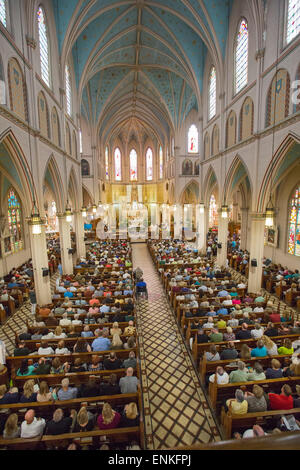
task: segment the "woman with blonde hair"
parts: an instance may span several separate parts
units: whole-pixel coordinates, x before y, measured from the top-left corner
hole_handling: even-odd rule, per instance
[[[271,338],[265,335],[263,335],[261,339],[263,342],[265,347],[266,347],[268,355],[271,356],[277,355],[278,354],[278,350],[277,345],[273,342]]]
[[[242,344],[240,351],[240,355],[239,355],[241,359],[250,359],[251,357],[251,351],[248,345],[244,344]]]
[[[115,334],[121,335],[122,333],[121,327],[120,329],[119,326],[118,322],[114,322],[113,325],[113,326],[110,330],[110,335],[113,336]]]
[[[136,403],[132,402],[126,405],[125,405],[124,409],[121,415],[121,420],[120,427],[125,427],[138,426],[139,424],[138,409]]]
[[[11,413],[8,417],[6,421],[3,433],[3,438],[6,439],[12,439],[20,437],[20,433],[21,429],[18,425],[18,415],[15,413]]]
[[[96,418],[94,414],[87,410],[85,406],[84,405],[76,415],[76,410],[73,410],[73,422],[71,432],[79,432],[90,431],[94,429]]]
[[[223,336],[224,340],[225,341],[234,341],[236,338],[235,334],[233,332],[232,328],[229,326],[227,326],[226,329],[226,334],[225,332]]]
[[[34,380],[32,379],[28,379],[24,384],[23,389],[23,393],[20,398],[20,403],[27,403],[36,402],[37,400],[37,394],[34,390]]]
[[[112,409],[109,403],[104,403],[102,410],[102,412],[98,417],[97,422],[99,429],[104,429],[102,430],[117,428],[119,424],[121,419],[121,415],[117,412]]]
[[[48,385],[46,381],[42,381],[40,384],[39,392],[37,394],[37,402],[47,402],[52,400],[53,399],[52,394],[49,390],[49,389]]]
[[[66,334],[64,333],[62,328],[61,326],[57,326],[55,329],[54,334],[54,338],[58,339],[61,338],[66,338]]]
[[[262,387],[256,384],[255,384],[252,389],[252,393],[248,391],[245,392],[245,398],[248,403],[248,413],[255,412],[262,412],[267,411],[267,402],[264,395],[264,391]]]
[[[123,349],[123,343],[121,339],[119,334],[115,333],[113,336],[111,344],[111,348],[110,349],[114,350]]]

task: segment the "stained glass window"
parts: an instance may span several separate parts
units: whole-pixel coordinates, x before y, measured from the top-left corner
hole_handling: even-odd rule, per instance
[[[108,147],[106,147],[105,150],[105,177],[107,181],[109,178],[109,162]]]
[[[216,112],[216,72],[215,67],[212,67],[211,70],[209,80],[209,119],[211,119],[215,116]]]
[[[133,149],[132,149],[129,156],[130,160],[130,181],[137,181],[137,154],[135,150]]]
[[[218,208],[214,194],[212,194],[210,199],[209,208],[209,227],[214,227],[218,225]]]
[[[163,151],[161,146],[160,145],[159,152],[159,178],[162,179],[163,177]]]
[[[11,252],[17,252],[23,248],[23,244],[21,226],[21,209],[19,201],[13,189],[10,189],[8,196],[8,219],[9,229],[11,240]]]
[[[291,42],[300,32],[300,0],[288,0],[287,16],[287,20],[286,39],[287,43]]]
[[[121,175],[121,153],[119,148],[116,148],[115,151],[114,155],[115,165],[115,180],[117,181],[121,181],[122,176]]]
[[[6,5],[6,0],[0,0],[0,20],[2,24],[6,27],[7,26],[7,22]]]
[[[153,154],[151,148],[148,148],[146,154],[146,179],[147,181],[151,181],[153,178]]]
[[[67,112],[70,117],[71,115],[71,85],[70,70],[68,65],[66,65],[65,72],[65,78],[66,96],[66,102]]]
[[[236,40],[235,55],[235,93],[237,93],[247,84],[248,80],[248,24],[244,18],[240,23],[238,32]]]
[[[188,153],[198,153],[198,133],[197,129],[195,125],[192,125],[189,130],[188,135]]]
[[[40,58],[41,68],[41,76],[45,83],[50,87],[50,80],[49,57],[49,51],[48,38],[46,20],[43,8],[41,6],[38,8],[37,15],[39,35]]]
[[[300,256],[300,183],[292,197],[289,204],[289,228],[288,249],[288,253],[296,256]]]

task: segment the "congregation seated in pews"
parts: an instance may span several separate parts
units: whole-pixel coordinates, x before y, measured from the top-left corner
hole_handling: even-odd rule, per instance
[[[227,438],[242,437],[252,437],[255,433],[257,423],[264,427],[259,432],[266,433],[271,432],[282,418],[281,414],[286,414],[300,419],[300,323],[293,311],[287,308],[283,311],[276,307],[268,296],[247,292],[247,283],[234,281],[228,269],[219,267],[211,257],[212,252],[202,257],[187,244],[171,240],[162,242],[152,241],[148,243],[149,250],[161,278],[176,318],[186,339],[203,383],[208,389],[208,396]],[[231,267],[233,261],[241,267],[240,271],[245,273],[245,268],[248,264],[248,253],[242,253],[237,244],[229,247]]]
[[[123,449],[132,444],[141,447],[143,440],[143,429],[137,337],[135,325],[135,312],[130,245],[125,242],[113,241],[92,243],[86,257],[79,260],[74,275],[60,276],[50,305],[37,306],[35,320],[32,326],[28,324],[20,334],[16,335],[16,345],[13,356],[6,356],[6,364],[13,387],[0,386],[0,425],[2,436],[0,447],[16,449],[49,448],[65,448],[71,445],[78,447],[87,445],[92,449],[98,449],[102,445],[115,449]],[[82,443],[82,431],[85,437]]]

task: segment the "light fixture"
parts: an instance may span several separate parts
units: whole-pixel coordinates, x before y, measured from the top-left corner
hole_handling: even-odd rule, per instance
[[[228,206],[224,204],[221,209],[221,217],[225,219],[226,218],[228,218]]]
[[[265,225],[268,227],[272,227],[274,224],[274,219],[275,211],[273,207],[268,207],[266,208],[265,219]]]
[[[81,209],[82,217],[85,217],[83,218],[87,217],[87,208],[83,206]]]
[[[32,233],[33,235],[37,235],[41,234],[41,229],[42,225],[46,222],[42,219],[41,220],[40,214],[36,206],[35,202],[34,201],[33,209],[30,217],[28,220],[29,225],[33,226],[32,227]]]
[[[65,210],[65,214],[66,220],[67,222],[71,222],[72,220],[72,214],[73,216],[71,208],[68,205],[68,203]]]
[[[92,212],[95,214],[97,212],[97,208],[96,204],[93,204],[92,207]]]
[[[199,212],[200,214],[204,214],[204,211],[205,207],[203,202],[202,201],[199,205]]]

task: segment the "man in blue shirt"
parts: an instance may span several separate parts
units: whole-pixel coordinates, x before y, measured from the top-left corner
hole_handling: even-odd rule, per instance
[[[229,293],[225,290],[220,290],[222,291],[218,292],[217,296],[220,297],[225,297],[229,295]]]
[[[64,291],[64,297],[68,297],[70,298],[74,297],[74,293],[70,291],[70,289],[69,287],[65,293]]]
[[[100,351],[109,350],[111,345],[111,343],[109,339],[103,337],[103,331],[100,330],[98,331],[96,329],[95,334],[97,337],[92,343],[92,350],[95,351]],[[97,331],[97,335],[96,332],[96,330]]]
[[[216,313],[218,314],[216,315],[226,315],[228,314],[228,310],[226,308],[222,307],[223,308],[218,309]]]

